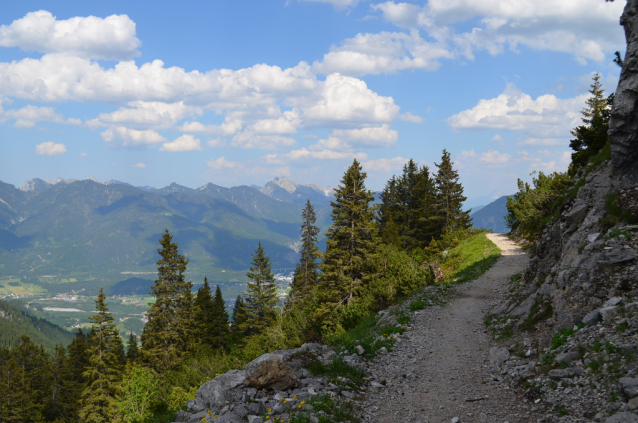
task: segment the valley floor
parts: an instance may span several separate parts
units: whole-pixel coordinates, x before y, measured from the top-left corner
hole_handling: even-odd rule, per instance
[[[482,276],[471,282],[458,286],[456,294],[444,307],[435,306],[416,313],[413,317],[411,326],[406,332],[407,337],[396,344],[392,352],[373,361],[367,369],[376,382],[361,403],[365,421],[379,423],[391,422],[454,423],[476,422],[495,423],[535,422],[544,420],[545,411],[520,397],[505,384],[494,381],[490,373],[489,348],[494,345],[489,334],[485,333],[484,319],[489,310],[506,295],[510,277],[524,269],[528,262],[528,255],[503,234],[488,234],[489,238],[502,250],[502,256],[493,267]]]

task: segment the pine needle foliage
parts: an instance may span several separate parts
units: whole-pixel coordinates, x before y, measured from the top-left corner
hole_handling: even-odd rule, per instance
[[[438,227],[438,234],[437,238],[446,231],[451,232],[470,229],[471,225],[470,211],[463,211],[462,204],[467,199],[463,194],[463,188],[460,182],[458,173],[453,167],[450,153],[444,148],[440,163],[435,163],[438,170],[435,178],[436,194],[436,200]]]
[[[121,386],[122,365],[118,350],[121,345],[121,339],[115,325],[114,320],[105,303],[106,296],[101,288],[96,301],[96,314],[88,318],[92,325],[92,334],[88,340],[88,352],[89,358],[87,367],[83,374],[86,384],[81,396],[81,408],[79,414],[81,421],[92,423],[112,422],[117,413],[116,399],[120,392]]]
[[[342,178],[341,183],[335,191],[335,200],[331,202],[333,224],[327,231],[327,246],[322,267],[323,273],[317,295],[320,295],[320,303],[315,312],[315,318],[322,322],[324,332],[342,331],[337,315],[342,307],[349,305],[372,276],[372,263],[377,259],[378,239],[374,212],[372,192],[365,187],[366,174],[357,160],[355,159]]]
[[[319,232],[319,228],[315,226],[316,218],[315,211],[309,199],[306,205],[302,212],[301,239],[301,245],[300,258],[295,270],[290,293],[290,302],[303,304],[308,298],[318,282],[319,272],[319,265],[318,261],[320,254],[316,245]]]
[[[226,303],[223,297],[220,286],[216,285],[215,295],[213,301],[213,319],[214,323],[213,328],[213,333],[212,344],[213,348],[223,349],[227,349],[229,345],[230,328],[229,327],[229,317],[226,308]]]
[[[245,321],[238,327],[244,336],[248,336],[261,333],[275,321],[276,316],[275,309],[278,299],[276,289],[275,279],[271,267],[271,262],[259,241],[258,247],[252,257],[252,266],[250,266],[250,271],[246,274],[249,280],[247,290],[244,296],[245,300]]]
[[[137,337],[132,331],[129,335],[128,343],[128,347],[126,356],[127,362],[131,363],[135,363],[137,361],[139,354],[139,348],[137,340]]]
[[[575,128],[571,133],[575,138],[570,141],[570,146],[574,151],[570,168],[569,175],[574,176],[577,170],[587,164],[590,158],[596,155],[606,144],[608,140],[607,131],[608,133],[611,108],[613,97],[609,98],[604,98],[604,90],[600,81],[601,76],[595,72],[589,92],[591,95],[586,102],[586,107],[581,111],[583,124]]]
[[[238,343],[244,335],[241,329],[245,326],[246,318],[246,310],[244,298],[240,295],[238,295],[235,301],[232,318],[231,327],[231,337],[234,342]]]
[[[145,326],[142,335],[142,347],[140,351],[140,357],[143,364],[149,366],[159,374],[167,370],[177,368],[186,356],[191,341],[193,296],[191,292],[192,282],[186,281],[184,275],[188,261],[178,251],[178,244],[172,242],[172,236],[167,229],[160,241],[161,248],[157,250],[161,257],[157,262],[158,270],[158,278],[152,288],[151,294],[157,299],[151,306],[147,313],[148,321]]]

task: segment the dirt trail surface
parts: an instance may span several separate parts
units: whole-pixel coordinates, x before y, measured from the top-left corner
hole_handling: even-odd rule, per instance
[[[405,334],[408,338],[397,342],[392,352],[373,361],[368,369],[375,381],[362,405],[364,412],[364,421],[381,423],[398,422],[446,423],[484,422],[489,423],[550,421],[544,419],[544,411],[536,408],[533,403],[525,402],[504,384],[499,383],[490,372],[489,349],[494,345],[489,334],[484,333],[484,319],[486,314],[507,293],[507,285],[511,276],[523,270],[528,262],[528,255],[503,234],[489,234],[489,238],[502,250],[502,256],[493,267],[482,276],[474,281],[458,286],[455,296],[445,305],[430,307],[413,315],[411,325]]]

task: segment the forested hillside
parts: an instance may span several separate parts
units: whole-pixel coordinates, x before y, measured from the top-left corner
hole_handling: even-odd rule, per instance
[[[22,335],[28,335],[34,343],[42,345],[47,351],[52,351],[56,345],[67,346],[75,336],[70,332],[43,319],[30,315],[26,309],[21,309],[3,300],[0,300],[0,345],[4,346],[13,347],[19,344]]]

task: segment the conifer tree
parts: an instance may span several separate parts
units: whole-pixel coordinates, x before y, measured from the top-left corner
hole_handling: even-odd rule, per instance
[[[435,179],[436,191],[436,200],[438,227],[438,235],[450,230],[458,230],[469,229],[471,226],[471,218],[468,211],[463,211],[462,207],[463,203],[467,198],[463,194],[463,188],[459,181],[459,176],[457,171],[453,168],[450,154],[444,148],[440,164],[434,163],[439,168]]]
[[[214,334],[215,330],[214,326],[215,324],[213,315],[214,313],[214,303],[211,289],[206,277],[205,277],[203,285],[198,290],[194,300],[193,313],[194,319],[195,333],[194,337],[198,342],[211,347],[214,343]]]
[[[192,313],[193,297],[191,292],[192,282],[186,281],[184,275],[188,261],[178,253],[178,245],[172,242],[172,237],[167,230],[160,240],[161,248],[157,250],[161,257],[157,263],[158,269],[158,277],[151,289],[156,301],[152,304],[147,313],[148,321],[145,326],[142,335],[142,347],[140,351],[140,358],[144,364],[152,368],[160,374],[168,370],[178,368],[188,352],[192,329]]]
[[[86,382],[86,386],[81,395],[81,408],[79,413],[81,421],[95,423],[111,422],[118,411],[116,399],[120,392],[122,370],[121,359],[118,351],[121,345],[121,340],[113,318],[105,302],[106,297],[101,288],[96,301],[96,314],[88,318],[93,324],[92,328],[93,334],[90,339],[88,347],[89,363],[83,375]]]
[[[75,363],[70,363],[67,353],[64,347],[60,346],[56,346],[51,359],[51,385],[45,415],[47,421],[53,421],[70,422],[78,420],[78,403],[77,399],[82,390],[82,386],[75,382],[74,373],[78,371],[75,367]]]
[[[266,255],[260,241],[257,250],[252,256],[252,265],[246,275],[249,278],[247,291],[245,294],[245,321],[240,327],[241,332],[247,336],[261,333],[275,321],[276,316],[275,307],[278,300],[276,290],[275,280],[271,268],[270,260]]]
[[[139,350],[138,346],[137,337],[132,331],[129,335],[128,344],[128,348],[126,357],[127,361],[131,363],[131,364],[136,362],[139,354]]]
[[[213,334],[213,342],[212,347],[217,348],[225,349],[228,347],[229,329],[229,317],[226,308],[226,304],[223,298],[220,286],[217,285],[213,302],[213,321],[215,322]]]
[[[321,256],[316,245],[319,232],[319,228],[315,226],[316,218],[315,212],[309,199],[306,205],[302,212],[301,240],[301,245],[300,258],[295,270],[293,280],[291,286],[290,299],[291,303],[297,302],[302,303],[306,300],[318,282],[318,271],[319,265],[317,261]]]
[[[241,295],[238,295],[234,304],[232,320],[231,327],[231,333],[232,339],[237,343],[244,335],[241,328],[245,325],[246,319],[246,311],[244,299]]]
[[[366,174],[357,160],[355,159],[344,175],[339,186],[335,191],[335,201],[331,201],[333,225],[327,231],[327,248],[324,255],[323,272],[319,288],[320,302],[314,316],[321,321],[326,331],[338,330],[339,323],[330,316],[340,307],[349,304],[371,277],[373,263],[376,258],[378,241],[372,203],[373,199],[372,192],[365,187]]]
[[[582,120],[584,124],[579,126],[570,132],[577,138],[570,141],[570,147],[575,151],[572,155],[572,163],[569,173],[573,176],[577,169],[587,164],[589,158],[595,155],[604,147],[608,140],[607,133],[609,126],[611,100],[604,97],[604,90],[600,81],[600,75],[596,72],[593,77],[593,81],[589,91],[591,95],[586,102],[586,106],[581,112],[583,116]]]

